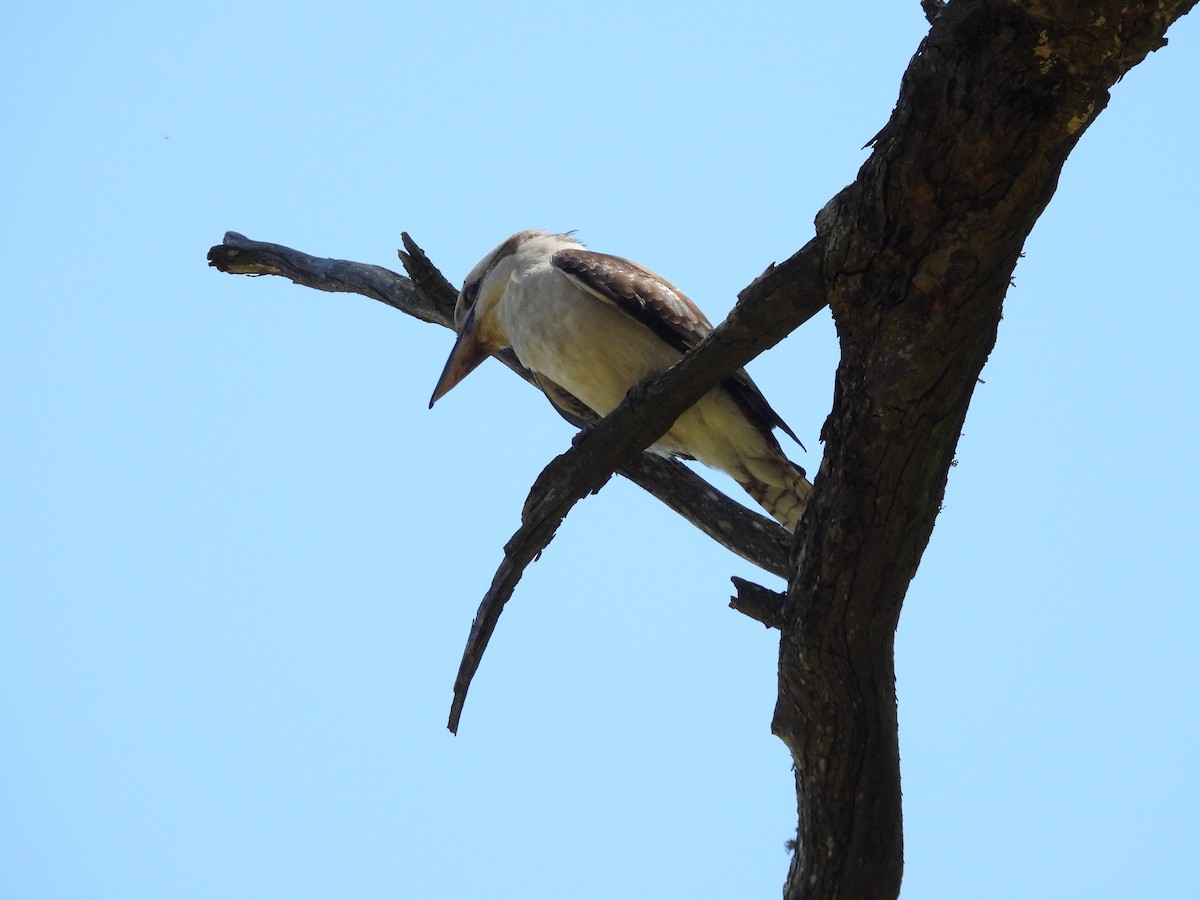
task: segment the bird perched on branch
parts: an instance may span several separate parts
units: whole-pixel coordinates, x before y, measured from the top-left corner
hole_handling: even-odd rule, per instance
[[[666,370],[714,328],[692,301],[662,277],[623,258],[589,251],[571,236],[530,229],[511,236],[487,256],[467,275],[454,312],[459,335],[431,398],[430,407],[477,367],[492,351],[511,346],[521,363],[532,371],[549,398],[571,420],[587,419],[571,401],[577,400],[600,417],[612,411],[635,385]],[[799,443],[794,433],[771,407],[745,371],[740,369],[680,416],[652,450],[694,459],[730,474],[768,513],[794,532],[812,489],[802,469],[785,456],[771,429],[779,428]]]

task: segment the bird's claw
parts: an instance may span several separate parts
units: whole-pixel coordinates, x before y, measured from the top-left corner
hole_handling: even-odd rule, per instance
[[[577,447],[582,443],[595,427],[595,423],[588,423],[581,426],[576,434],[571,438],[571,447]]]

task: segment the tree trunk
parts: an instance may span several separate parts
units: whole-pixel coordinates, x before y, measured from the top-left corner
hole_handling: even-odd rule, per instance
[[[824,427],[825,450],[812,501],[801,528],[781,638],[779,695],[772,727],[794,754],[799,812],[797,847],[785,892],[786,898],[895,898],[899,892],[903,855],[893,640],[903,598],[929,540],[973,389],[996,338],[1003,300],[1026,236],[1052,196],[1066,156],[1108,101],[1108,87],[1163,43],[1166,28],[1195,2],[1137,3],[1000,2],[996,0],[955,0],[942,9],[904,76],[899,103],[854,184],[837,196],[818,217],[826,283],[841,345],[833,410]]]
[[[994,343],[1006,291],[1025,239],[1053,194],[1065,158],[1108,101],[1108,89],[1151,51],[1162,47],[1168,26],[1194,6],[1196,0],[1149,2],[1038,0],[920,0],[934,24],[904,76],[896,109],[855,182],[831,201],[817,218],[818,239],[749,286],[715,339],[645,389],[647,403],[627,401],[578,442],[594,454],[658,416],[662,426],[632,443],[641,448],[660,435],[686,403],[665,415],[685,390],[701,392],[780,338],[828,299],[842,344],[833,409],[822,432],[825,450],[810,504],[796,536],[787,603],[750,583],[739,584],[739,608],[781,630],[778,699],[772,726],[794,755],[799,813],[797,844],[784,894],[790,900],[889,900],[899,894],[903,849],[893,639],[904,596],[929,540],[974,386]],[[449,324],[453,289],[444,284],[412,283],[383,269],[312,257],[231,235],[209,257],[223,271],[280,274],[325,290],[358,290],[428,320]],[[636,478],[737,551],[781,572],[781,541],[761,554],[725,537],[729,516],[710,500],[696,504],[695,491],[656,466],[631,466]],[[577,459],[559,468],[577,476],[586,466],[606,477],[622,456],[610,447],[602,464]],[[446,295],[432,304],[421,293]]]

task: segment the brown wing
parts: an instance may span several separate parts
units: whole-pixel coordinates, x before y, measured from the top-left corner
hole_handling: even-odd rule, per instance
[[[552,254],[551,263],[579,286],[604,302],[611,304],[638,321],[681,352],[687,352],[711,332],[714,327],[700,309],[681,291],[662,277],[624,258],[580,249],[564,249]],[[804,448],[793,431],[771,407],[745,370],[740,370],[723,382],[723,386],[754,416],[768,428],[778,427]]]
[[[712,324],[689,298],[663,278],[626,259],[581,249],[564,249],[553,254],[550,262],[581,287],[601,300],[614,305],[635,319],[683,353],[693,347],[713,330]]]

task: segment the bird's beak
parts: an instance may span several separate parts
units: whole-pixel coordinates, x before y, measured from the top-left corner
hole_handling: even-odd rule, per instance
[[[474,309],[469,314],[459,334],[432,395],[429,405],[430,408],[490,355],[490,350],[480,342]]]

